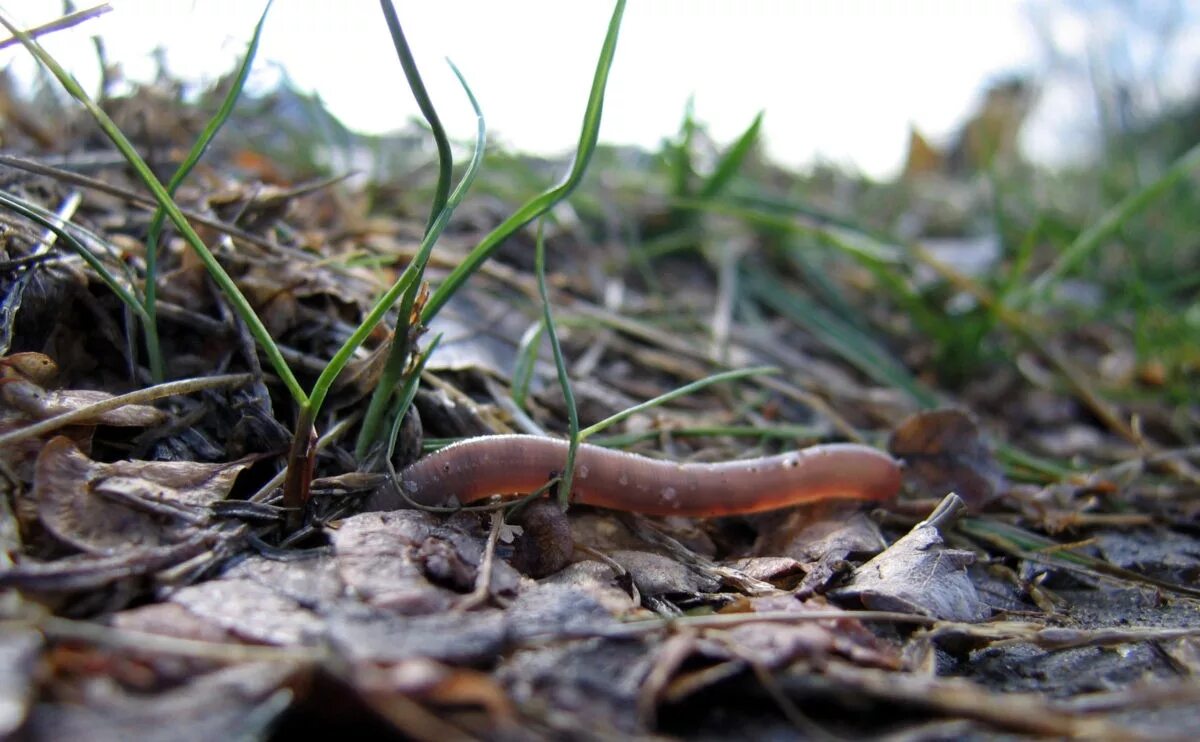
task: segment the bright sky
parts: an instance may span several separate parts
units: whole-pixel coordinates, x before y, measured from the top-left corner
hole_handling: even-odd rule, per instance
[[[687,99],[694,94],[696,114],[722,143],[734,139],[760,109],[766,109],[764,132],[769,151],[785,164],[800,165],[822,159],[887,177],[902,164],[910,121],[935,138],[948,136],[973,109],[984,83],[1006,73],[1032,69],[1041,57],[1024,3],[1013,0],[632,0],[627,7],[605,104],[602,140],[653,147],[677,130]],[[433,98],[452,136],[471,139],[474,127],[470,109],[442,58],[454,59],[480,101],[493,139],[526,151],[553,154],[572,149],[612,3],[595,0],[441,0],[427,3],[396,0],[397,10]],[[416,114],[376,1],[276,0],[268,18],[251,84],[268,85],[282,67],[301,90],[317,91],[335,115],[352,128],[375,133],[396,129]],[[133,79],[153,76],[152,48],[164,45],[171,71],[188,79],[213,79],[232,68],[251,34],[262,4],[248,0],[113,0],[114,12],[75,29],[47,37],[45,46],[94,91],[98,76],[90,35],[102,33],[111,58]],[[56,17],[52,0],[6,0],[5,11],[26,27]],[[0,51],[0,65],[19,58],[18,71],[31,65],[20,48]],[[1055,145],[1036,131],[1025,143],[1035,150]]]

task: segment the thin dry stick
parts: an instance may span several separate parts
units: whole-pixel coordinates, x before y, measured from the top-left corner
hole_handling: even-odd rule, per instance
[[[104,413],[130,404],[143,404],[162,398],[201,391],[226,386],[238,386],[251,382],[254,377],[249,374],[232,374],[218,376],[180,380],[157,385],[100,401],[35,423],[0,436],[0,446],[8,445],[21,440],[46,434],[68,425],[90,421]]]
[[[51,638],[83,641],[111,648],[229,662],[317,662],[330,658],[328,651],[313,647],[282,647],[215,642],[182,638],[51,616],[47,616],[36,620],[6,621],[0,624],[7,631],[19,628],[30,628],[41,632]]]
[[[489,598],[496,547],[504,521],[503,511],[497,510],[492,512],[491,523],[491,528],[477,575],[473,591],[453,607],[454,612],[464,612],[484,604]]]
[[[116,197],[152,211],[160,205],[155,199],[75,172],[49,166],[30,160],[9,155],[0,154],[0,164],[44,176]],[[234,226],[193,211],[185,210],[181,208],[181,212],[191,221],[211,228],[267,250],[278,250],[280,246],[259,236],[244,231]],[[298,253],[311,262],[314,258],[304,253]]]

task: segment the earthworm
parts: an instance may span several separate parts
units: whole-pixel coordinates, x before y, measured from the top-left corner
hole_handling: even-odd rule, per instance
[[[866,446],[845,443],[817,445],[803,450],[765,457],[716,463],[677,463],[585,444],[578,446],[572,490],[572,502],[652,515],[718,516],[766,511],[814,501],[839,498],[886,500],[898,493],[901,477],[899,463],[887,454]],[[399,483],[411,500],[424,505],[444,505],[454,500],[463,505],[489,496],[533,492],[559,474],[566,461],[567,441],[530,435],[499,435],[472,438],[447,446],[400,471]]]

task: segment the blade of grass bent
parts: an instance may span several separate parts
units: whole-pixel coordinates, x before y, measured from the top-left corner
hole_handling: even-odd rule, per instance
[[[179,186],[199,161],[218,132],[231,114],[243,88],[256,55],[265,21],[273,0],[267,0],[231,87],[215,114],[207,123],[203,131],[166,185],[166,192],[173,197]],[[166,215],[165,211],[161,205],[155,212],[149,225],[146,242],[146,271],[144,297],[147,318],[144,328],[152,379],[161,383],[164,371],[157,330],[156,290],[158,243]]]
[[[333,358],[314,386],[312,393],[318,409],[326,393],[353,353],[389,310],[398,298],[405,296],[406,300],[397,324],[412,322],[413,294],[422,275],[433,246],[446,226],[452,214],[470,189],[482,164],[486,148],[486,124],[477,100],[459,70],[447,60],[466,93],[477,118],[476,147],[461,181],[442,208],[425,236],[417,253],[392,288],[378,301],[369,314]],[[356,445],[356,456],[362,457],[381,428],[387,402],[391,395],[391,389],[403,368],[393,355],[387,360],[389,366],[369,404]],[[408,334],[408,324],[403,331]]]
[[[393,335],[382,373],[369,402],[356,444],[356,458],[362,459],[379,433],[387,406],[393,395],[394,388],[404,372],[412,345],[415,341],[414,330],[419,328],[419,319],[411,317],[417,294],[421,289],[428,254],[417,264],[415,279],[401,297],[396,331]],[[380,0],[380,5],[410,89],[434,137],[438,153],[439,173],[435,194],[426,228],[427,233],[447,202],[453,163],[449,143],[436,111],[426,90],[391,0]],[[477,142],[477,150],[483,143]]]
[[[437,148],[439,170],[435,193],[427,223],[426,232],[430,229],[448,199],[452,174],[453,162],[449,141],[447,136],[425,87],[405,37],[393,4],[390,0],[380,0],[380,5],[408,84],[422,114],[428,123]]]
[[[52,232],[85,261],[124,304],[142,320],[146,322],[145,310],[137,297],[108,271],[107,267],[64,226],[58,223],[6,193],[0,190],[0,205],[15,212]]]
[[[206,269],[242,319],[292,397],[300,404],[307,402],[307,397],[269,332],[235,283],[198,236],[173,200],[132,145],[107,114],[87,94],[73,77],[50,55],[38,44],[17,28],[4,16],[0,14],[0,25],[4,26],[56,77],[67,92],[85,107],[108,137],[126,159],[139,178],[167,213],[168,217],[202,262]]]
[[[425,236],[417,253],[393,286],[380,298],[355,330],[339,349],[314,384],[309,406],[315,413],[320,407],[333,383],[349,361],[353,353],[362,344],[400,296],[415,281],[418,266],[424,264],[434,244],[446,226],[454,211],[461,202],[472,185],[482,162],[486,141],[486,127],[476,99],[458,69],[451,62],[451,67],[467,95],[477,115],[477,148],[463,176],[429,231]]]
[[[67,29],[75,26],[111,11],[113,9],[107,2],[99,5],[79,11],[72,12],[59,18],[34,28],[30,28],[26,32],[31,38],[35,38],[58,31]],[[14,36],[0,41],[0,50],[4,49],[19,43],[19,39]]]
[[[483,239],[434,292],[422,313],[422,322],[428,324],[463,283],[484,263],[504,240],[564,199],[578,186],[597,144],[606,86],[615,51],[625,0],[617,1],[597,65],[585,113],[579,143],[572,166],[566,178],[558,185],[529,200]]]

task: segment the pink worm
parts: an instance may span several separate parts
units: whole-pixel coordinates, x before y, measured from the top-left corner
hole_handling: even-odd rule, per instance
[[[900,490],[900,466],[895,459],[873,448],[854,444],[826,444],[774,456],[717,463],[675,463],[582,443],[577,451],[572,500],[578,503],[656,515],[717,516],[765,511],[815,501],[839,498],[887,500]],[[501,435],[472,438],[448,446],[412,464],[399,474],[400,486],[417,503],[442,506],[455,498],[461,505],[494,495],[534,492],[562,471],[568,448],[567,441],[529,435]]]

